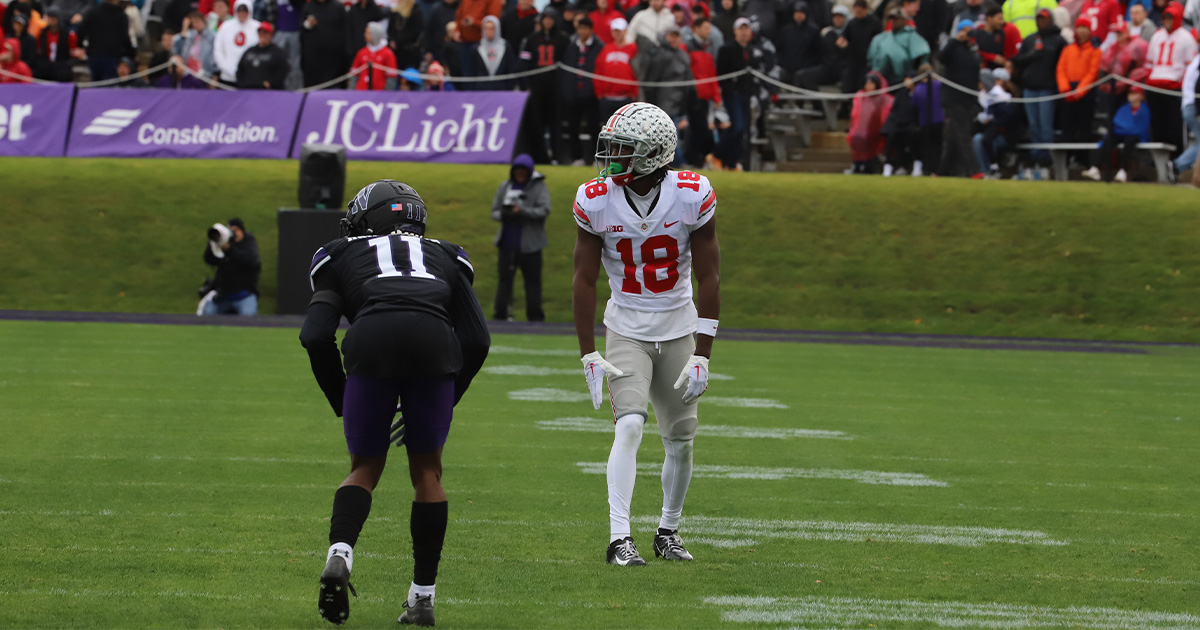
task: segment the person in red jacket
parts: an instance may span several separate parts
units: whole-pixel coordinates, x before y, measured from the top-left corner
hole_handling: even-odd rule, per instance
[[[993,4],[986,10],[984,24],[973,32],[973,36],[977,43],[983,66],[989,68],[1004,68],[1007,62],[1018,54],[1021,41],[1020,31],[1014,24],[1006,22],[1003,11],[1000,6]]]
[[[1088,19],[1093,38],[1095,38],[1095,43],[1103,43],[1108,37],[1110,31],[1117,26],[1117,22],[1122,19],[1124,12],[1120,3],[1116,0],[1084,0],[1080,7],[1079,17]]]
[[[396,81],[394,72],[388,73],[385,69],[397,70],[396,57],[389,47],[385,28],[378,21],[368,24],[365,33],[366,46],[359,50],[352,65],[353,68],[364,68],[360,74],[355,89],[359,90],[380,90],[389,89]]]
[[[0,74],[0,84],[13,83],[31,83],[32,72],[27,64],[20,60],[20,46],[18,41],[14,38],[5,39],[0,46],[0,69],[5,72]]]
[[[613,41],[610,28],[611,23],[617,19],[624,19],[624,14],[612,6],[613,0],[596,0],[596,10],[592,11],[589,16],[593,24],[595,36],[599,38],[605,45],[609,44]]]
[[[609,24],[614,41],[602,49],[596,61],[595,74],[627,81],[638,81],[631,64],[637,52],[637,43],[626,43],[627,20],[618,17]],[[596,79],[593,83],[599,106],[600,120],[605,121],[620,107],[639,98],[637,84],[617,83]]]

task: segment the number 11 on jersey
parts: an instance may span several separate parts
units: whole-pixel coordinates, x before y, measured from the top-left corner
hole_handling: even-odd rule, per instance
[[[390,236],[378,237],[369,240],[368,244],[376,249],[377,261],[380,271],[379,277],[408,277],[430,279],[436,279],[433,275],[429,274],[424,264],[424,256],[420,237],[404,235],[398,237],[407,245],[409,270],[398,270],[395,264]]]

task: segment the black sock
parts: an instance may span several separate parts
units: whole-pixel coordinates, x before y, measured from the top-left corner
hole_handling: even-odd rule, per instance
[[[335,493],[330,526],[329,541],[331,545],[336,543],[343,542],[353,547],[356,543],[363,525],[369,516],[372,499],[371,492],[360,486],[351,485],[340,487]]]
[[[660,527],[657,531],[658,531],[658,535],[663,536],[669,536],[677,532],[679,530],[668,530]]]
[[[434,503],[423,503],[413,502],[410,523],[410,528],[413,544],[414,570],[414,583],[421,586],[435,586],[438,566],[443,545],[448,519],[448,501]]]

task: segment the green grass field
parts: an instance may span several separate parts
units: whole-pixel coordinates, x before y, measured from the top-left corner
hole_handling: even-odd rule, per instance
[[[758,173],[709,173],[719,195],[719,230],[723,256],[723,327],[828,330],[1200,342],[1200,206],[1196,191],[1162,186],[973,181]],[[262,312],[274,312],[277,257],[276,208],[295,206],[298,169],[296,161],[52,159],[0,158],[0,211],[12,228],[1,246],[7,270],[0,277],[0,309],[25,309],[189,313],[195,310],[197,286],[210,271],[201,261],[205,229],[238,214],[259,238],[263,254]],[[431,207],[429,234],[464,245],[476,262],[478,294],[489,304],[495,291],[495,225],[489,205],[508,168],[496,166],[350,162],[346,194],[380,177],[401,178],[418,187]],[[575,235],[570,206],[577,186],[596,174],[589,168],[546,167],[553,203],[545,261],[545,307],[549,321],[570,321],[571,256]]]
[[[611,438],[611,417],[590,408],[571,337],[499,335],[485,369],[459,408],[445,455],[451,519],[439,582],[437,611],[439,627],[673,628],[1200,627],[1200,419],[1197,408],[1200,350],[1159,347],[1144,355],[718,342],[711,369],[720,375],[703,399],[694,478],[682,532],[697,560],[684,566],[654,561],[638,570],[605,566],[607,511],[603,467]],[[4,567],[0,574],[0,627],[319,627],[315,585],[323,563],[332,492],[349,468],[340,428],[314,382],[295,330],[0,321],[0,524]],[[359,590],[347,627],[393,627],[412,572],[407,521],[411,494],[400,458],[385,477],[357,550],[354,581]],[[644,554],[660,504],[660,446],[651,431],[643,442],[634,512]]]

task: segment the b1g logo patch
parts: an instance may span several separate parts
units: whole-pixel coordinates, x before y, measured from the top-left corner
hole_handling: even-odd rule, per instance
[[[610,225],[606,227],[606,231],[610,233],[619,232],[623,233],[623,225]]]

